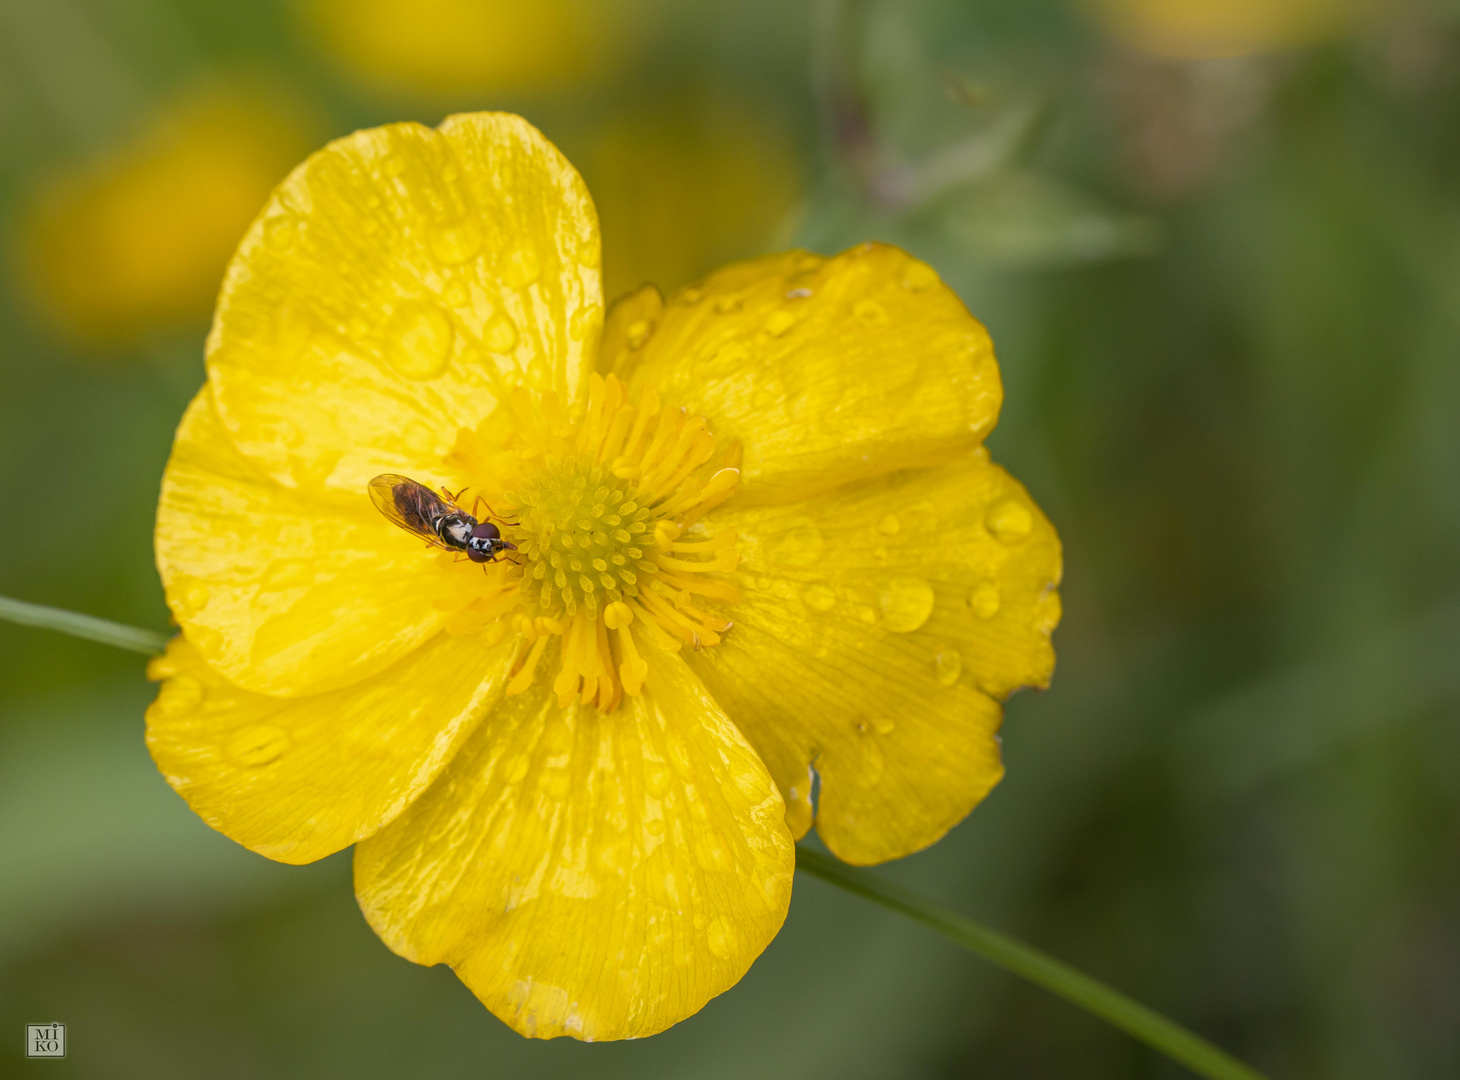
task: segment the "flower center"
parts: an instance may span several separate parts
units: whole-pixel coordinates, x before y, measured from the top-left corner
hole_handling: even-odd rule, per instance
[[[593,375],[583,415],[564,418],[557,395],[517,390],[475,430],[462,429],[449,461],[479,482],[475,486],[497,510],[505,537],[516,545],[521,561],[493,565],[478,599],[446,602],[459,613],[451,624],[473,632],[494,621],[498,638],[509,624],[523,639],[507,694],[525,692],[549,648],[556,642],[560,667],[552,685],[562,706],[577,700],[609,712],[625,694],[638,695],[648,672],[633,635],[645,633],[666,649],[713,646],[730,624],[717,609],[740,599],[734,586],[711,575],[733,570],[739,561],[734,531],[709,534],[699,523],[704,513],[734,493],[739,474],[729,454],[718,456],[705,420],[662,405],[653,387],[644,387],[635,406],[628,403],[625,385],[616,378]]]
[[[552,616],[574,615],[580,606],[593,610],[638,594],[640,574],[652,575],[659,567],[646,556],[645,544],[656,543],[651,528],[656,522],[650,507],[637,501],[644,496],[632,484],[615,476],[609,467],[589,457],[571,457],[548,465],[525,482],[512,498],[523,535],[518,544],[527,561],[522,587],[524,598],[535,600],[542,613]]]

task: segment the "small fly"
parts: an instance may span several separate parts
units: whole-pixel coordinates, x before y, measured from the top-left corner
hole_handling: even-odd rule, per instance
[[[368,484],[372,501],[385,517],[403,529],[433,545],[464,554],[472,561],[478,563],[495,562],[505,551],[516,550],[516,545],[502,538],[498,526],[489,520],[480,520],[456,504],[461,492],[454,496],[444,487],[440,496],[424,485],[399,474],[382,474],[372,479]]]

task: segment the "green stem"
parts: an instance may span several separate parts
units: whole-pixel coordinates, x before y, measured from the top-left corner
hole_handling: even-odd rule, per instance
[[[963,947],[1012,972],[1063,997],[1130,1034],[1210,1080],[1264,1080],[1263,1076],[1184,1028],[1149,1009],[1116,990],[1052,958],[984,926],[946,910],[909,891],[848,866],[827,855],[798,844],[796,868],[925,924]]]
[[[135,652],[151,655],[162,654],[168,639],[162,634],[60,609],[20,601],[0,596],[0,619],[24,625],[42,627]]]

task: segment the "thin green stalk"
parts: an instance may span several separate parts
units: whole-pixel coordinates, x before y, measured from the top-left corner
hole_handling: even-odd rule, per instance
[[[797,868],[924,924],[972,952],[1063,997],[1130,1034],[1209,1080],[1264,1080],[1263,1076],[1184,1028],[1112,988],[1048,956],[984,926],[946,910],[909,891],[848,866],[823,853],[797,845]]]
[[[24,625],[42,627],[135,652],[150,655],[162,654],[167,638],[162,634],[60,609],[20,601],[0,596],[0,619]]]

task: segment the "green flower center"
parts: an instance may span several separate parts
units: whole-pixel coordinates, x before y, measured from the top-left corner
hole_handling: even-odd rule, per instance
[[[526,559],[523,582],[525,595],[537,601],[544,616],[574,615],[581,606],[592,612],[639,593],[641,580],[659,568],[645,557],[645,548],[653,545],[655,516],[636,487],[614,475],[608,466],[585,456],[552,460],[509,496],[516,508],[521,534],[514,539]]]

